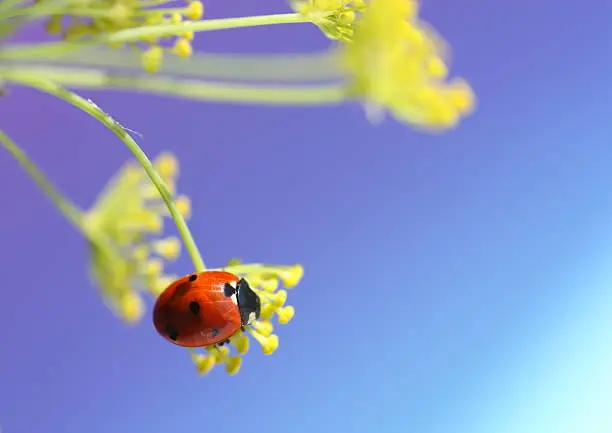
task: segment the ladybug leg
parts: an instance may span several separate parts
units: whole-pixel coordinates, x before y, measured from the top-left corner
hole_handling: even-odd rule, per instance
[[[220,342],[216,344],[216,347],[222,347],[226,344],[229,344],[230,343],[230,339],[227,339],[227,340]]]

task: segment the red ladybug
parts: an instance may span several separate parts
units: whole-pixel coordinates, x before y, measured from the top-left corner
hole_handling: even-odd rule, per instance
[[[157,332],[169,341],[181,347],[223,346],[238,331],[259,318],[261,306],[259,297],[250,287],[247,281],[230,273],[221,271],[206,271],[185,276],[175,281],[166,288],[156,300],[153,313],[153,322]]]

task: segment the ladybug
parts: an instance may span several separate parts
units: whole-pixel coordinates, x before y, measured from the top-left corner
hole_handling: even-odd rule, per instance
[[[153,323],[158,333],[172,343],[184,347],[223,346],[238,331],[259,318],[261,307],[260,298],[251,288],[246,280],[228,272],[220,271],[207,271],[188,275],[173,282],[160,294],[155,303],[153,313]]]

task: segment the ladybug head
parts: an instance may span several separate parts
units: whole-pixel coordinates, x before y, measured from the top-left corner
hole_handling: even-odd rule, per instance
[[[245,279],[241,278],[237,283],[236,292],[237,302],[241,318],[242,326],[246,326],[260,318],[261,305],[260,298],[251,288]]]

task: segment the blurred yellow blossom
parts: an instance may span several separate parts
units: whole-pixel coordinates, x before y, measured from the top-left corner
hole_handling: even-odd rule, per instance
[[[176,260],[180,253],[181,243],[176,236],[163,237],[164,220],[169,214],[158,193],[140,165],[130,161],[111,180],[92,208],[84,213],[83,220],[85,227],[92,235],[90,241],[91,267],[92,275],[108,305],[126,322],[136,322],[143,316],[144,310],[141,294],[143,290],[154,295],[158,294],[174,276],[164,274],[164,262]],[[178,162],[172,154],[163,153],[153,163],[173,194],[178,174]]]
[[[293,12],[238,17],[203,19],[204,7],[200,0],[40,0],[26,7],[26,1],[18,0],[5,6],[0,1],[0,36],[17,30],[15,17],[23,17],[23,23],[42,17],[48,17],[48,32],[60,34],[61,40],[40,45],[10,42],[0,50],[0,64],[9,59],[11,67],[0,67],[0,80],[41,89],[42,81],[75,88],[128,90],[212,102],[280,105],[285,106],[326,105],[358,100],[363,103],[370,120],[378,120],[387,112],[396,119],[418,129],[430,131],[450,130],[475,109],[476,98],[469,83],[463,79],[450,76],[447,43],[420,18],[419,0],[288,0]],[[208,54],[194,50],[191,42],[195,33],[293,23],[313,23],[328,37],[336,41],[333,50],[310,54],[293,53],[281,56]],[[99,45],[124,46],[122,50],[110,51]],[[164,57],[172,53],[174,61],[164,65]],[[163,67],[164,76],[152,76],[142,72],[156,73]],[[63,67],[53,66],[58,61]]]
[[[116,304],[118,307],[118,315],[125,321],[129,323],[134,323],[139,321],[144,314],[145,308],[143,300],[139,293],[132,291],[127,291],[116,300]]]
[[[325,35],[331,39],[346,41],[350,41],[353,35],[353,29],[357,16],[356,12],[363,11],[366,6],[366,0],[292,0],[291,5],[294,10],[306,17],[313,23],[318,26]]]
[[[63,9],[56,11],[46,22],[46,29],[49,34],[59,35],[67,41],[78,40],[128,29],[134,29],[165,24],[175,24],[187,20],[196,21],[202,19],[204,12],[204,7],[202,2],[198,0],[188,0],[180,6],[168,7],[180,2],[173,0],[83,0],[79,1],[68,1]],[[194,38],[192,33],[188,32],[180,37],[144,37],[128,44],[132,48],[142,51],[142,63],[145,71],[153,73],[159,70],[165,52],[171,52],[183,57],[189,56],[193,53],[190,41]],[[111,48],[120,48],[122,44],[110,43]],[[51,3],[55,0],[41,0],[37,3]]]
[[[470,86],[465,80],[458,78],[449,79],[444,40],[418,18],[418,2],[414,0],[370,0],[362,16],[355,23],[352,42],[343,44],[339,47],[341,64],[349,77],[351,90],[354,96],[363,100],[371,114],[379,114],[386,110],[397,119],[422,129],[435,130],[445,130],[456,126],[461,118],[471,113],[475,105],[475,97]]]

